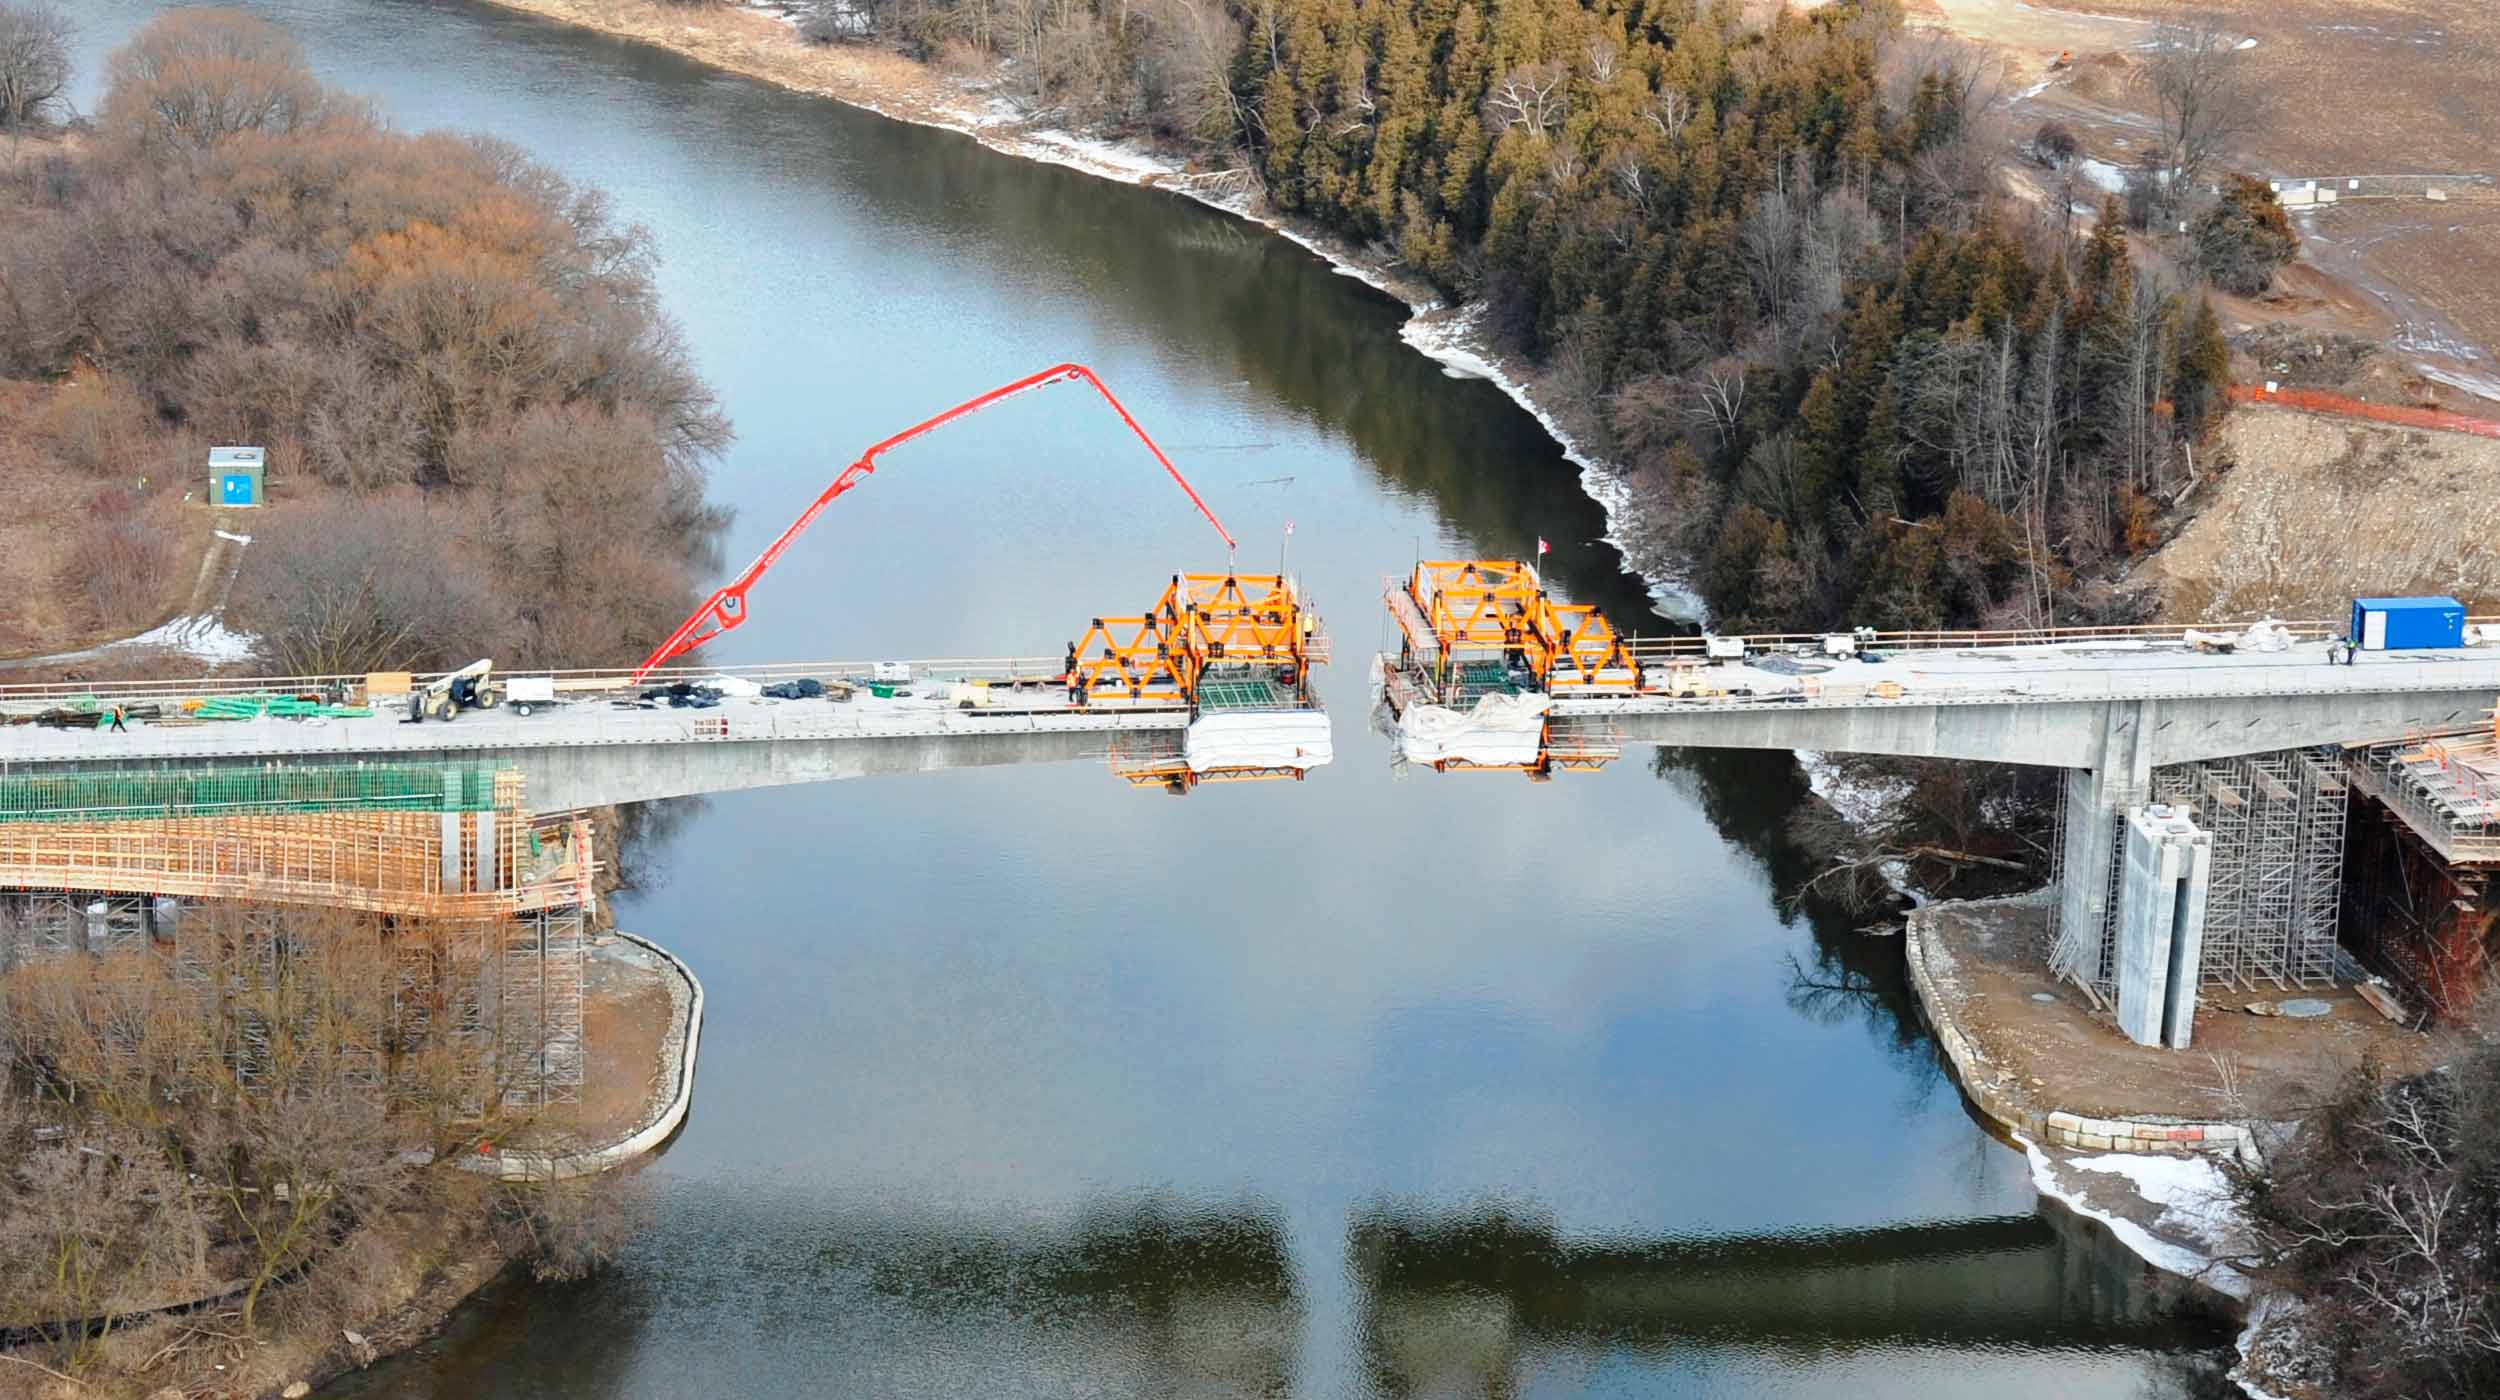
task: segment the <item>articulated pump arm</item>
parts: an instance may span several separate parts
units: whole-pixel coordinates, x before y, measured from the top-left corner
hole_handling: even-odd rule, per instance
[[[768,546],[733,580],[713,594],[635,670],[637,684],[652,670],[742,624],[748,615],[747,593],[780,556],[832,501],[847,492],[875,470],[876,461],[885,453],[952,422],[1024,392],[1060,381],[1082,381],[1100,394],[1223,539],[1230,555],[1236,542],[1183,475],[1099,378],[1087,366],[1066,363],[1038,372],[967,401],[870,446],[851,464]]]

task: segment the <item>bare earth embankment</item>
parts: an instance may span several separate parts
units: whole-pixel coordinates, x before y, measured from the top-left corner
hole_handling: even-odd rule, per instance
[[[2500,495],[2490,488],[2500,477],[2500,442],[2459,434],[2379,427],[2289,410],[2243,407],[2228,418],[2218,446],[2227,469],[2199,491],[2210,491],[2180,535],[2138,568],[2137,581],[2159,588],[2165,621],[2225,621],[2265,614],[2291,619],[2337,618],[2355,593],[2452,593],[2480,612],[2500,602]]]

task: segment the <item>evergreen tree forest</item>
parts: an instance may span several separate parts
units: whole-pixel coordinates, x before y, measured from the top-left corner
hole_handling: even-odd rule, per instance
[[[922,54],[1008,56],[1036,109],[1097,126],[1157,131],[1257,180],[1274,210],[1314,222],[1462,299],[1484,302],[1495,343],[1545,370],[1540,392],[1636,477],[1657,543],[1687,558],[1720,626],[1742,628],[2124,620],[2111,566],[2154,544],[2157,510],[2187,482],[2183,451],[2220,411],[2229,353],[2202,295],[2158,258],[2129,252],[2118,210],[2043,209],[2005,195],[1999,172],[2017,152],[1985,55],[1902,23],[1899,0],[1839,0],[1805,11],[1724,0],[889,0],[874,11],[883,34]]]
[[[1592,409],[1696,563],[1696,580],[1723,628],[1775,628],[1858,622],[1891,627],[2105,618],[2124,605],[2078,579],[2153,542],[2154,505],[2182,479],[2178,448],[2218,412],[2229,366],[2218,323],[2201,296],[2132,261],[2114,200],[2095,222],[2043,217],[1998,195],[1994,168],[2011,144],[1989,126],[1981,74],[1965,52],[1903,33],[1893,0],[1849,0],[1748,25],[1732,0],[1264,0],[1249,16],[1232,86],[1242,95],[1240,132],[1275,206],[1384,249],[1456,294],[1484,299],[1498,341],[1549,368],[1556,391]]]

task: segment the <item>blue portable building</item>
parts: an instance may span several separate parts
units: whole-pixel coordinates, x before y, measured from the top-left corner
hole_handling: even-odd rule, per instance
[[[2356,598],[2353,602],[2347,638],[2365,650],[2407,650],[2463,647],[2466,610],[2456,598],[2445,596],[2402,597]]]
[[[257,507],[264,504],[265,452],[258,446],[211,447],[209,461],[209,500],[212,505],[231,507]]]

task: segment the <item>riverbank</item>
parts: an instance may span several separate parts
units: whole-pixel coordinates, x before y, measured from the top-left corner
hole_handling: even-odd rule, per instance
[[[222,1285],[196,1301],[152,1304],[140,1314],[82,1324],[82,1330],[104,1333],[92,1380],[61,1380],[41,1345],[23,1346],[0,1371],[0,1399],[118,1393],[121,1381],[139,1388],[131,1393],[198,1393],[191,1368],[209,1366],[219,1394],[276,1394],[319,1385],[417,1344],[435,1333],[459,1307],[516,1264],[512,1238],[490,1224],[485,1214],[402,1211],[363,1226],[289,1287],[321,1294],[309,1308],[271,1294],[276,1324],[223,1362],[218,1317],[242,1292],[241,1284]],[[568,1145],[555,1153],[520,1146],[461,1160],[461,1168],[506,1183],[543,1183],[584,1177],[634,1164],[668,1142],[691,1110],[703,1009],[702,985],[683,961],[647,938],[617,930],[592,952],[586,994],[587,1039],[608,1051],[594,1059],[578,1105],[555,1111],[538,1131]]]
[[[2326,1008],[2317,1016],[2251,1015],[2231,999],[2212,998],[2199,1014],[2194,1052],[2136,1046],[2049,973],[2046,891],[2005,898],[1932,904],[1912,912],[1903,931],[1909,981],[1949,1068],[1968,1101],[2026,1153],[2038,1192],[2097,1222],[2151,1266],[2182,1280],[2248,1323],[2240,1338],[2241,1365],[2234,1378],[2253,1396],[2269,1393],[2248,1374],[2267,1372],[2256,1354],[2274,1316],[2229,1259],[2241,1250],[2241,1220],[2222,1164],[2231,1158],[2251,1163],[2292,1132],[2319,1088],[2365,1058],[2407,1074],[2428,1067],[2428,1038],[2386,1022],[2347,988],[2303,994]]]
[[[1603,508],[1609,525],[1603,539],[1623,556],[1626,569],[1644,581],[1654,606],[1666,616],[1699,622],[1706,610],[1687,582],[1690,568],[1639,510],[1634,483],[1593,446],[1606,436],[1590,405],[1564,388],[1553,373],[1497,349],[1481,326],[1481,305],[1448,305],[1430,283],[1405,270],[1398,262],[1266,209],[1246,170],[1201,170],[1192,159],[1128,141],[1104,140],[1050,126],[1018,108],[991,83],[957,79],[890,51],[863,46],[809,44],[782,18],[754,9],[681,10],[650,0],[475,0],[480,3],[659,48],[723,70],[911,123],[956,131],[1001,154],[1064,167],[1109,180],[1166,190],[1259,225],[1310,251],[1338,271],[1402,301],[1411,312],[1400,338],[1456,378],[1486,379],[1536,419],[1580,473],[1583,490]]]

